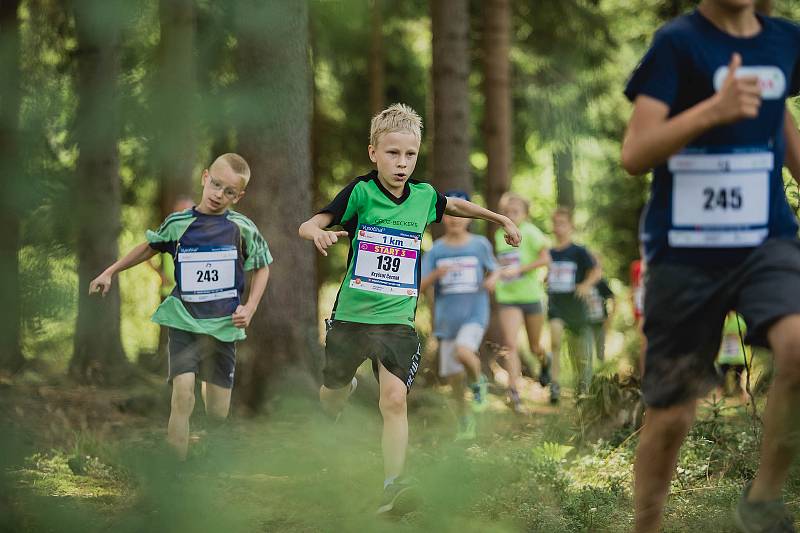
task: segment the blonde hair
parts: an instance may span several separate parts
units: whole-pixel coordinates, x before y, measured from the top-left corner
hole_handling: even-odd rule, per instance
[[[421,141],[422,124],[422,120],[418,113],[407,104],[397,103],[390,106],[373,117],[371,121],[370,134],[370,144],[374,147],[376,147],[381,136],[389,133],[400,132],[404,132],[411,133],[419,141]]]
[[[223,162],[237,175],[243,180],[245,189],[249,182],[251,175],[250,167],[243,157],[235,153],[226,153],[217,157],[212,164],[212,167],[219,162]]]
[[[530,202],[522,196],[516,193],[508,191],[503,194],[500,198],[498,202],[498,209],[503,212],[505,211],[510,203],[515,201],[520,203],[522,206],[527,216],[530,211]]]

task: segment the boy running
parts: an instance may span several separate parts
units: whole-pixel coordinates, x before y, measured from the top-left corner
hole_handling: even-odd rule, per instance
[[[416,112],[404,104],[395,104],[372,118],[368,153],[377,170],[354,179],[320,212],[300,226],[299,233],[302,238],[313,241],[320,253],[327,256],[327,248],[346,236],[350,245],[347,270],[334,305],[326,339],[325,360],[320,398],[323,408],[332,415],[340,413],[356,384],[354,377],[357,369],[364,360],[370,359],[380,387],[379,405],[384,422],[382,441],[385,477],[383,498],[377,512],[384,513],[392,510],[409,487],[409,482],[402,477],[408,440],[406,398],[420,363],[420,347],[414,324],[420,277],[420,246],[423,233],[429,223],[440,220],[444,214],[468,218],[481,218],[498,224],[505,228],[508,241],[515,246],[521,241],[519,231],[509,219],[462,199],[444,197],[429,184],[409,179],[416,165],[421,139],[422,121]],[[331,231],[326,229],[340,224],[345,231]]]
[[[550,251],[551,261],[547,279],[549,301],[548,314],[553,355],[551,393],[550,398],[551,404],[558,404],[560,397],[559,377],[561,344],[565,329],[568,333],[569,353],[576,374],[577,394],[585,393],[588,389],[592,373],[592,341],[586,303],[595,284],[600,280],[601,272],[594,259],[586,248],[572,242],[572,234],[574,230],[571,211],[560,206],[553,214],[553,232],[556,242]]]
[[[651,196],[643,221],[642,235],[647,264],[644,330],[648,340],[642,389],[648,408],[635,464],[635,518],[637,532],[657,531],[680,447],[694,419],[697,400],[718,382],[714,366],[726,314],[733,308],[745,318],[750,344],[769,347],[774,355],[775,375],[765,412],[761,459],[756,478],[746,487],[736,510],[736,524],[745,532],[796,531],[780,497],[796,449],[800,426],[800,243],[797,238],[798,226],[783,189],[782,169],[785,160],[795,179],[800,179],[800,137],[786,107],[786,97],[800,93],[800,28],[791,22],[755,13],[754,0],[702,0],[697,10],[662,27],[628,83],[625,94],[635,105],[621,150],[623,167],[634,176],[654,168]]]
[[[266,289],[272,258],[266,242],[254,224],[246,217],[229,209],[243,197],[250,178],[250,167],[240,155],[230,153],[219,156],[202,174],[202,199],[198,205],[168,216],[157,231],[147,231],[145,242],[137,246],[90,283],[89,293],[107,294],[114,275],[149,259],[158,253],[167,253],[174,259],[176,286],[155,312],[152,321],[168,328],[169,381],[172,385],[172,397],[167,439],[180,460],[185,460],[188,451],[189,421],[195,402],[195,381],[198,376],[202,381],[202,395],[207,413],[212,420],[221,423],[228,415],[234,378],[236,342],[245,338],[245,331]],[[242,304],[245,284],[245,274],[252,271],[251,287],[246,303]]]
[[[485,237],[471,233],[468,228],[469,220],[444,214],[442,221],[445,227],[445,235],[436,241],[423,258],[420,290],[424,292],[430,287],[434,287],[434,334],[439,340],[439,374],[451,384],[458,420],[458,432],[455,440],[470,440],[476,437],[476,419],[467,409],[464,397],[464,379],[466,373],[473,400],[472,409],[480,413],[487,405],[487,378],[481,373],[481,362],[477,354],[489,321],[490,304],[489,293],[493,290],[500,272],[489,242]],[[470,200],[464,191],[448,191],[446,197]]]

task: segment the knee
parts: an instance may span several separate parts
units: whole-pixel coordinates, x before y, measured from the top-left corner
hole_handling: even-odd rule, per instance
[[[207,414],[209,418],[217,422],[223,422],[227,418],[229,411],[229,405],[212,405],[214,404],[207,406]]]
[[[174,389],[172,397],[172,409],[177,412],[189,414],[192,412],[195,402],[195,396],[193,390],[189,389]]]
[[[649,409],[646,415],[645,424],[650,426],[649,433],[666,446],[674,445],[676,443],[680,443],[685,437],[694,420],[695,406],[692,402],[690,405],[666,408],[667,409]]]
[[[382,394],[380,400],[379,404],[381,412],[384,416],[398,416],[406,413],[406,397],[407,395],[405,389],[393,388],[393,389]]]
[[[774,343],[773,347],[775,362],[775,380],[787,385],[800,389],[800,332],[796,333],[793,333]]]

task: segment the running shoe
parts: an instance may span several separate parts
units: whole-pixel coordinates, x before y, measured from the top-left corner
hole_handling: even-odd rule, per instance
[[[483,412],[488,406],[488,380],[485,375],[481,374],[477,382],[470,386],[473,396],[472,409],[476,412]]]
[[[550,370],[552,362],[552,354],[548,352],[545,356],[545,360],[542,364],[538,379],[539,384],[543,387],[545,387],[552,382]]]
[[[414,485],[409,478],[401,476],[385,487],[381,501],[375,515],[382,515],[393,511],[403,514],[412,511],[416,506],[414,495]]]
[[[556,382],[550,382],[550,403],[554,405],[558,404],[560,399],[560,385]]]
[[[753,502],[746,500],[750,490],[750,484],[748,484],[743,493],[735,510],[735,522],[742,533],[796,533],[792,517],[786,508],[782,500],[759,502]]]

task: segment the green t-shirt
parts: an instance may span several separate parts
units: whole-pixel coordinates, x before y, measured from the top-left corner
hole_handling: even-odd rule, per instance
[[[381,183],[375,170],[350,182],[321,213],[333,214],[332,226],[341,225],[348,233],[350,241],[347,270],[337,297],[332,316],[336,320],[369,324],[395,324],[414,325],[420,276],[420,259],[422,234],[429,223],[440,221],[448,201],[429,184],[408,179],[401,198],[394,197]]]
[[[495,242],[496,254],[501,267],[527,265],[538,259],[542,249],[549,247],[549,242],[546,236],[532,223],[525,221],[519,227],[522,237],[522,241],[519,247],[515,248],[505,242],[503,229],[498,229],[495,235]],[[511,280],[501,280],[496,283],[495,296],[498,303],[510,304],[515,303],[533,303],[542,301],[545,293],[541,277],[541,269],[535,269]]]
[[[236,341],[246,338],[245,330],[233,326],[232,315],[240,303],[245,284],[245,271],[263,268],[273,261],[266,241],[251,220],[231,210],[219,215],[206,215],[192,208],[168,216],[157,231],[147,231],[146,238],[152,249],[169,255],[174,262],[174,274],[176,285],[171,294],[165,298],[152,317],[153,321],[164,326],[200,334],[210,335],[224,342]]]
[[[737,323],[737,315],[734,313],[729,313],[726,318],[723,329],[723,336],[717,361],[719,364],[738,365],[744,365],[746,362],[746,356],[744,351],[739,333],[739,327],[741,324],[741,332],[742,336],[746,335],[746,327],[743,319],[739,316],[739,323]]]

